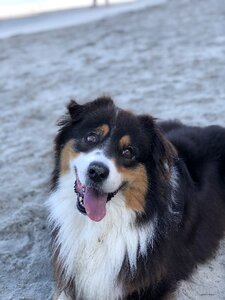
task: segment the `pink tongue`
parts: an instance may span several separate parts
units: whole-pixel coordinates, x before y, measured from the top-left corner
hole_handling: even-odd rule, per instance
[[[106,207],[107,195],[109,194],[101,193],[90,187],[86,187],[84,197],[84,206],[87,214],[90,219],[97,222],[103,219],[106,213]]]

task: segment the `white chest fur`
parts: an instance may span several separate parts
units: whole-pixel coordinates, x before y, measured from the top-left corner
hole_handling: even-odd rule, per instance
[[[125,200],[119,192],[111,201],[107,203],[107,213],[103,220],[97,223],[92,221],[86,216],[82,215],[76,208],[76,197],[73,190],[73,186],[75,178],[72,174],[68,174],[61,177],[58,188],[49,198],[47,203],[50,210],[50,221],[54,222],[59,229],[58,238],[57,242],[60,247],[59,257],[65,268],[67,278],[75,278],[77,298],[88,300],[113,300],[120,299],[123,295],[123,289],[122,284],[117,281],[117,278],[122,266],[125,256],[128,256],[130,266],[135,272],[137,252],[139,248],[143,255],[146,251],[147,245],[153,241],[154,227],[153,222],[141,228],[134,227],[135,215],[133,211],[128,209],[125,204]]]

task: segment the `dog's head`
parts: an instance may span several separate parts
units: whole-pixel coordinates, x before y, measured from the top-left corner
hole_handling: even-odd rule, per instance
[[[144,115],[137,116],[131,113],[116,107],[110,98],[103,97],[83,105],[78,105],[75,101],[71,101],[68,106],[68,113],[60,123],[61,128],[56,138],[56,164],[55,175],[53,179],[55,187],[59,178],[60,177],[72,172],[74,179],[74,190],[76,194],[77,202],[77,209],[94,221],[99,221],[104,218],[107,210],[107,202],[112,201],[117,193],[122,193],[126,202],[126,206],[138,213],[144,213],[148,199],[147,194],[157,186],[157,180],[166,181],[169,175],[173,152],[169,143],[163,136],[152,117]]]

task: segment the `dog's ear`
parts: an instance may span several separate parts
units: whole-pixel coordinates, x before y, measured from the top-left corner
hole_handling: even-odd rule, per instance
[[[113,100],[110,97],[106,96],[102,96],[98,98],[97,98],[94,100],[85,104],[85,105],[88,110],[91,109],[92,111],[99,108],[106,107],[114,106]]]
[[[100,97],[95,99],[92,103],[92,105],[99,106],[107,106],[112,105],[110,106],[114,105],[113,101],[110,97],[106,96],[102,96]]]
[[[113,100],[109,97],[103,96],[93,100],[95,101],[87,102],[86,104],[82,105],[78,104],[75,100],[71,100],[69,104],[67,106],[68,111],[71,118],[74,123],[78,122],[83,118],[84,114],[84,112],[94,111],[97,108],[105,106],[112,106],[114,105]]]
[[[82,105],[78,104],[75,100],[71,100],[67,106],[68,111],[71,118],[74,123],[78,122],[82,119],[84,112],[85,108],[84,105]]]
[[[148,115],[142,115],[138,117],[140,121],[143,129],[144,129],[145,133],[148,137],[150,142],[150,153],[154,161],[156,166],[159,170],[159,171],[165,175],[168,174],[169,171],[173,161],[173,159],[176,155],[176,150],[165,136],[164,134],[156,122],[156,119]]]

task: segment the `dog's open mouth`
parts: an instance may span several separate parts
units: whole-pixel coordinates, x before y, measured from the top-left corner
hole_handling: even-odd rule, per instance
[[[110,199],[116,195],[118,191],[122,188],[123,185],[113,193],[105,193],[90,186],[82,185],[78,177],[77,177],[75,182],[74,185],[74,190],[77,195],[77,208],[81,213],[85,214],[92,220],[98,222],[102,220],[106,214],[106,204]]]

